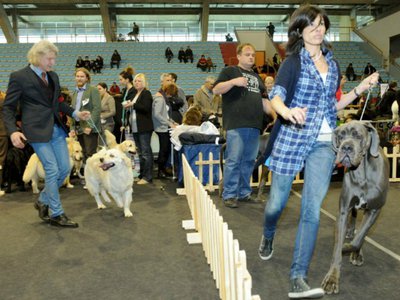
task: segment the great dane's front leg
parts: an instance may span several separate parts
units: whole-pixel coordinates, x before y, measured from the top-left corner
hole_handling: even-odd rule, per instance
[[[343,246],[343,253],[347,253],[351,252],[350,261],[353,265],[360,266],[363,264],[364,260],[361,250],[364,240],[368,232],[371,227],[375,222],[380,213],[381,209],[374,209],[372,210],[366,210],[363,217],[360,227],[355,236],[353,240],[349,243]]]
[[[347,207],[346,203],[350,203],[348,197],[342,196],[345,194],[342,190],[342,194],[340,198],[340,209],[335,236],[335,243],[332,260],[331,264],[330,269],[323,280],[321,285],[327,294],[338,293],[339,291],[340,270],[342,261],[342,248],[345,238],[347,221],[350,209]]]

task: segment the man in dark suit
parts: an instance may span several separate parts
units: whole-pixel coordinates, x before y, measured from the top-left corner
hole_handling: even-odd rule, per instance
[[[69,219],[65,214],[60,201],[59,190],[70,170],[69,156],[66,141],[67,131],[60,118],[59,111],[76,119],[86,120],[91,117],[88,111],[75,111],[65,103],[57,101],[61,93],[58,75],[51,70],[55,64],[58,48],[50,42],[43,40],[34,45],[28,52],[28,66],[11,74],[8,86],[7,93],[3,108],[2,115],[8,133],[14,146],[22,149],[27,142],[32,146],[44,167],[45,173],[45,186],[34,206],[39,212],[39,217],[44,221],[54,226],[77,228],[78,224]],[[15,116],[18,108],[22,116],[22,132],[17,129]]]

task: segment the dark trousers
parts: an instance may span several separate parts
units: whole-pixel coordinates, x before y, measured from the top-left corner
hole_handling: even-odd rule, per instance
[[[171,146],[169,134],[168,132],[155,132],[158,136],[159,140],[159,144],[158,163],[158,170],[160,171],[164,171],[166,167],[170,153],[170,144]]]
[[[78,135],[78,140],[81,146],[82,146],[84,157],[84,162],[86,162],[86,159],[90,157],[95,153],[97,152],[98,142],[98,133],[94,133],[86,134],[83,133]]]
[[[138,151],[140,163],[140,178],[144,179],[149,182],[151,182],[153,178],[152,172],[153,170],[153,154],[151,146],[151,141],[152,131],[149,132],[133,133],[134,140]]]

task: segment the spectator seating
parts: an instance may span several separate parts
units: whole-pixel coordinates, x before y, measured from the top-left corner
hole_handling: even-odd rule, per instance
[[[101,55],[104,59],[104,68],[101,74],[92,74],[92,83],[105,82],[109,85],[114,81],[118,82],[118,77],[123,68],[130,65],[135,69],[136,73],[143,73],[148,77],[150,91],[154,93],[158,90],[160,83],[160,75],[165,72],[175,72],[178,76],[178,85],[182,87],[187,95],[192,95],[202,85],[207,74],[196,68],[195,63],[180,63],[176,58],[180,47],[186,48],[189,44],[194,52],[194,62],[198,60],[202,54],[211,57],[217,66],[216,70],[209,73],[216,76],[224,65],[218,42],[157,42],[135,43],[125,42],[123,43],[60,43],[56,44],[60,51],[55,68],[55,71],[59,74],[61,85],[73,90],[74,86],[74,68],[77,57],[88,55],[90,59],[94,59],[97,55]],[[26,59],[26,55],[32,44],[0,44],[0,90],[6,90],[10,73],[27,65]],[[122,59],[120,69],[110,68],[109,62],[112,54],[116,48],[121,55]],[[168,64],[164,56],[165,50],[169,45],[175,56],[171,63]]]

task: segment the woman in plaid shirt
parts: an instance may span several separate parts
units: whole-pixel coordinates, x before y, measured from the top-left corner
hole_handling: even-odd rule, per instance
[[[273,252],[273,242],[278,220],[288,200],[293,180],[296,174],[304,168],[304,184],[302,193],[301,212],[290,275],[290,283],[289,298],[320,298],[325,294],[321,288],[311,289],[307,280],[308,270],[315,245],[319,226],[320,207],[328,189],[335,158],[331,143],[331,135],[336,126],[336,114],[338,109],[342,109],[372,85],[377,83],[379,74],[375,73],[365,79],[352,91],[342,95],[338,103],[335,97],[340,77],[340,71],[328,44],[324,39],[330,23],[325,11],[316,6],[306,5],[297,9],[292,16],[288,31],[288,40],[286,52],[288,56],[280,68],[274,88],[269,95],[274,109],[280,117],[282,124],[277,135],[270,155],[267,160],[267,164],[272,172],[272,183],[269,200],[265,209],[263,234],[259,249],[259,257],[264,260],[271,259]]]

